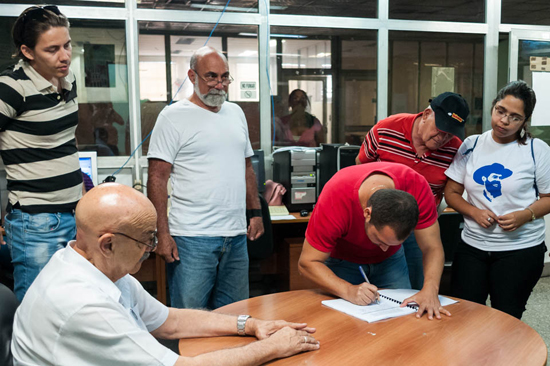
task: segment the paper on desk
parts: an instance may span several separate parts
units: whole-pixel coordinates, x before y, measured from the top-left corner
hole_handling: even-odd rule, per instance
[[[401,289],[385,289],[378,292],[387,298],[380,296],[380,304],[372,304],[364,306],[357,305],[342,299],[330,300],[322,301],[322,304],[334,309],[355,317],[368,322],[373,322],[386,319],[398,317],[414,313],[418,310],[414,306],[409,306],[401,308],[400,305],[402,301],[416,294],[419,290]],[[439,296],[439,300],[442,306],[449,305],[458,302],[449,298],[443,296]]]
[[[297,218],[292,215],[283,215],[281,216],[271,216],[271,221],[284,220],[294,220]]]
[[[418,290],[410,289],[384,289],[379,291],[379,293],[398,301],[401,302],[419,292]],[[438,298],[440,302],[441,306],[445,306],[453,304],[457,302],[457,301],[444,296],[439,295]]]
[[[380,304],[372,304],[364,306],[357,305],[342,299],[330,300],[322,301],[322,304],[334,309],[370,323],[385,319],[393,318],[415,313],[415,309],[408,307],[400,308],[398,304],[384,298],[380,298]]]

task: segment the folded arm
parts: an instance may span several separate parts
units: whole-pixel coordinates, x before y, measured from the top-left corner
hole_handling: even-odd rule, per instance
[[[276,358],[287,357],[300,352],[314,350],[319,348],[319,343],[311,334],[315,332],[315,328],[307,327],[307,323],[290,323],[282,320],[272,321],[266,321],[250,317],[245,324],[245,333],[261,340],[243,347],[222,350],[204,354],[194,357],[180,357],[175,365],[202,365],[206,364],[227,365],[252,365],[261,364]],[[156,338],[175,339],[197,337],[211,337],[237,334],[237,316],[190,309],[178,309],[170,308],[168,317],[164,323],[152,333]]]

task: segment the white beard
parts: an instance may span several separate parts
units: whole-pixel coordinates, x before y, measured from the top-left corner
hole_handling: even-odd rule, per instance
[[[194,83],[194,92],[204,104],[210,107],[221,107],[226,100],[227,94],[224,90],[219,90],[213,89],[209,90],[207,94],[202,94],[199,89],[198,80]]]

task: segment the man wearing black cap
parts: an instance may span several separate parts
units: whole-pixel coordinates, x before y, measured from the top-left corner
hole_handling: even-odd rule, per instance
[[[369,163],[377,161],[388,162],[395,162],[407,165],[426,178],[435,197],[436,205],[440,204],[447,179],[444,173],[451,163],[464,137],[464,126],[469,113],[469,108],[467,103],[461,95],[449,92],[445,92],[430,100],[430,104],[423,112],[416,114],[398,114],[390,116],[378,122],[367,134],[356,160],[357,164]],[[412,288],[421,289],[423,284],[423,276],[422,255],[413,233],[403,244],[407,261]]]

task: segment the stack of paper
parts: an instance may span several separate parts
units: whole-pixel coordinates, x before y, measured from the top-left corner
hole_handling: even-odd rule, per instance
[[[418,292],[417,290],[399,289],[379,290],[380,298],[380,303],[363,306],[357,305],[342,299],[330,300],[321,301],[323,304],[329,307],[360,319],[369,322],[375,322],[381,320],[398,317],[413,313],[417,311],[417,307],[410,305],[402,308],[400,306],[403,301]],[[457,302],[456,301],[439,295],[439,301],[443,307]]]

